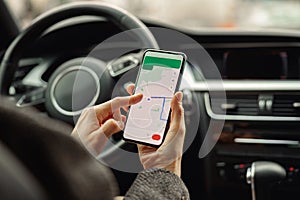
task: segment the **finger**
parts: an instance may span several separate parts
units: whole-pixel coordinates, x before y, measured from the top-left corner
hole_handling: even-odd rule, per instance
[[[135,87],[135,85],[133,84],[129,84],[126,89],[128,93],[128,94],[132,95],[134,91]]]
[[[167,132],[165,140],[159,149],[162,152],[167,156],[164,161],[165,164],[170,164],[182,156],[182,153],[185,135],[184,110],[182,106],[182,99],[183,95],[181,92],[177,92],[174,96],[171,103],[171,117],[170,126],[168,132]]]
[[[129,95],[133,95],[135,86],[134,84],[129,84],[126,89]],[[129,108],[128,106],[123,106],[125,107],[122,107],[125,112],[128,112]]]
[[[181,120],[184,111],[182,105],[182,100],[183,96],[182,92],[177,92],[172,99],[171,104],[171,120],[176,120],[174,121],[179,122],[179,120]]]
[[[122,97],[117,97],[109,101],[102,104],[98,105],[94,107],[98,121],[101,123],[110,118],[116,110],[118,110],[122,107],[133,105],[141,101],[143,97],[143,95],[141,94],[135,94],[137,95]]]
[[[122,121],[125,122],[126,122],[126,116],[124,115],[120,116],[122,117]]]
[[[106,136],[107,137],[109,137],[115,133],[116,133],[122,130],[124,126],[124,123],[121,121],[117,121],[113,119],[110,119],[106,121],[101,127],[101,128],[103,132]]]
[[[129,108],[128,106],[125,106],[121,108],[126,112],[128,112]]]
[[[182,100],[183,96],[182,92],[177,92],[174,96],[171,103],[171,120],[170,125],[169,132],[176,133],[178,132],[179,128],[183,128],[185,124],[184,123],[184,110],[182,104]]]
[[[118,113],[117,117],[118,116],[120,116],[120,108],[121,108],[128,111],[128,107],[141,101],[141,100],[143,96],[142,94],[138,94],[136,95],[125,97],[118,97],[113,99],[111,104],[113,113]],[[120,120],[118,117],[117,120]]]
[[[116,120],[117,121],[122,121],[122,115],[120,109],[118,109],[114,111],[113,114],[112,118]]]
[[[111,105],[114,107],[112,108],[120,109],[121,107],[130,106],[135,104],[141,101],[143,96],[143,94],[135,94],[135,95],[123,97],[117,97],[112,100],[111,101]]]

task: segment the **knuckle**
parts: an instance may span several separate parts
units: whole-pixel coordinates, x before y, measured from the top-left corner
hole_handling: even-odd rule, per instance
[[[109,119],[108,124],[106,124],[110,127],[109,128],[113,130],[117,128],[118,126],[116,122],[112,119]]]
[[[91,110],[88,106],[87,108],[84,108],[81,113],[81,115],[87,115],[90,111]]]
[[[178,133],[183,134],[185,134],[186,130],[184,126],[180,126],[178,130]]]
[[[93,139],[93,142],[100,142],[103,138],[104,135],[106,137],[107,136],[105,132],[105,131],[102,130],[98,132],[98,135],[97,133]]]
[[[183,115],[184,117],[184,108],[181,106],[179,106],[177,110],[178,116],[182,117]]]
[[[114,100],[114,102],[120,102],[120,97],[115,97]]]
[[[119,105],[121,102],[121,98],[120,97],[116,97],[113,99],[113,103],[116,105]]]
[[[96,111],[92,108],[88,107],[86,108],[85,108],[81,111],[80,116],[80,118],[81,120],[86,119],[87,116],[91,114],[90,113],[94,112]]]

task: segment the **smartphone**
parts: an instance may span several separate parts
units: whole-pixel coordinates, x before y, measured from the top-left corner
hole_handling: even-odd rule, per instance
[[[175,93],[179,88],[186,61],[186,54],[179,52],[149,49],[144,52],[141,66],[140,67],[135,84],[135,94],[139,93],[143,93],[143,99],[137,104],[131,106],[128,112],[123,135],[123,139],[126,141],[142,144],[155,147],[159,147],[163,143],[167,129],[169,118],[171,101]]]

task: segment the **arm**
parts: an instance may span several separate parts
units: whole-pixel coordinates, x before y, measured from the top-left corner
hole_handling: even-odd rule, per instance
[[[139,173],[133,184],[132,184],[130,188],[127,192],[124,198],[126,200],[128,199],[133,200],[149,199],[164,200],[170,199],[175,200],[181,200],[190,199],[188,191],[184,183],[181,178],[171,171],[164,169],[151,168],[153,169],[148,169],[143,171]]]
[[[159,148],[155,148],[143,145],[138,145],[139,154],[141,162],[145,170],[139,173],[133,184],[127,192],[124,199],[173,199],[190,199],[188,190],[180,177],[181,173],[181,163],[185,131],[184,110],[182,106],[182,92],[177,92],[173,98],[171,104],[171,114],[170,127],[167,133],[164,143]],[[129,94],[133,94],[134,85],[130,85],[127,89]]]

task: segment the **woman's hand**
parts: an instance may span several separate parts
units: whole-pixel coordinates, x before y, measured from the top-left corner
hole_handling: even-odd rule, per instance
[[[123,129],[126,117],[121,114],[121,108],[128,111],[128,106],[133,105],[141,101],[143,95],[141,94],[131,96],[123,97],[117,97],[111,100],[96,106],[90,107],[84,110],[81,115],[77,122],[75,127],[72,132],[72,136],[73,136],[81,140],[81,141],[92,154],[96,156],[100,153],[104,146],[108,138],[113,134],[118,132]]]
[[[141,163],[145,169],[152,168],[164,168],[172,171],[179,176],[181,175],[181,160],[183,151],[183,147],[185,135],[185,131],[184,110],[182,104],[182,99],[183,95],[181,92],[177,92],[174,96],[171,102],[171,116],[169,129],[167,133],[166,132],[166,137],[162,145],[158,148],[151,147],[143,145],[138,145],[138,149]],[[127,90],[130,95],[132,95],[134,90],[134,84],[128,86]]]

